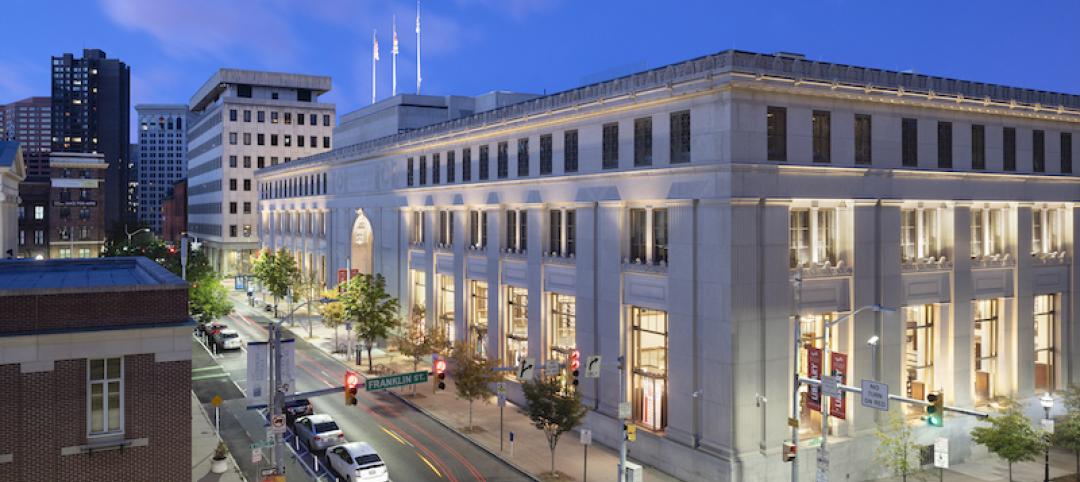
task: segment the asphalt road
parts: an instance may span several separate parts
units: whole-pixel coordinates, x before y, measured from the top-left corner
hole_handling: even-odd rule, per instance
[[[368,393],[360,389],[357,406],[346,406],[341,392],[311,398],[316,412],[331,415],[344,432],[347,440],[369,442],[387,463],[393,481],[521,481],[529,479],[485,451],[389,394],[377,392]],[[303,392],[343,385],[345,367],[339,361],[301,339],[296,339],[297,390]],[[231,398],[239,396],[232,381],[245,388],[246,353],[238,350],[219,354],[214,360],[221,369],[208,368],[201,363],[193,363],[193,379],[197,380],[196,393],[200,399],[211,390],[227,392]],[[233,315],[221,320],[239,332],[245,341],[266,341],[268,317],[244,304]],[[227,401],[230,405],[242,403],[241,399]],[[228,378],[216,375],[227,374]]]

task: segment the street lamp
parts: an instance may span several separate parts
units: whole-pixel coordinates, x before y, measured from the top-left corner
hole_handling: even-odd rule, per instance
[[[142,232],[148,232],[151,230],[148,228],[140,228],[133,232],[129,232],[127,231],[127,227],[125,225],[125,233],[127,236],[128,240],[128,244],[130,245],[132,241],[132,237]]]
[[[880,342],[879,336],[875,334],[866,341],[871,350],[872,362],[872,373],[875,380],[880,379],[878,364],[879,364],[878,355],[878,350]]]
[[[1047,391],[1039,400],[1041,405],[1044,410],[1045,416],[1045,420],[1051,420],[1050,415],[1052,409],[1054,405],[1054,399]],[[1044,482],[1049,482],[1049,439],[1051,432],[1047,431],[1047,443],[1045,447]],[[1050,422],[1047,422],[1043,425],[1048,428],[1051,427]]]

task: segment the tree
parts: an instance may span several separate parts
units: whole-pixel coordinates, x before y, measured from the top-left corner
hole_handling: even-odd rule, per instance
[[[368,355],[369,372],[373,370],[372,351],[375,342],[379,339],[386,339],[400,323],[398,315],[399,301],[387,293],[385,279],[381,274],[371,275],[362,274],[350,280],[340,298],[344,306],[346,318],[356,322],[356,333],[357,339],[363,341]]]
[[[404,356],[408,357],[413,363],[413,372],[417,371],[420,362],[432,352],[428,338],[420,325],[412,324],[396,337],[396,342],[399,352]],[[416,385],[412,384],[412,393],[415,395],[416,391]]]
[[[1006,460],[1008,464],[1009,476],[1009,481],[1012,482],[1012,467],[1014,462],[1035,460],[1037,456],[1042,454],[1045,449],[1045,440],[1041,433],[1034,428],[1015,401],[1007,401],[1004,409],[999,415],[992,417],[988,420],[989,426],[982,426],[972,429],[972,440],[979,444],[987,447],[989,451]]]
[[[310,270],[306,276],[302,275],[297,278],[297,285],[294,292],[307,303],[306,307],[308,326],[308,338],[313,338],[312,313],[312,309],[313,305],[323,298],[322,293],[323,284],[315,270]]]
[[[564,433],[572,430],[582,421],[588,410],[581,404],[580,395],[576,390],[563,394],[561,384],[556,377],[527,381],[522,386],[526,402],[526,411],[534,426],[544,431],[549,446],[551,457],[551,474],[555,476],[555,452],[559,437]]]
[[[1071,410],[1068,415],[1058,423],[1055,423],[1054,432],[1052,438],[1054,444],[1074,452],[1076,458],[1077,474],[1080,474],[1080,413]]]
[[[876,433],[879,443],[875,456],[878,462],[888,468],[906,482],[908,474],[914,469],[918,468],[917,458],[919,447],[915,440],[910,426],[904,416],[896,411],[892,411],[889,416],[888,424],[883,428],[879,426]]]
[[[217,277],[212,274],[190,284],[189,296],[189,310],[193,318],[202,323],[207,323],[217,318],[228,315],[233,309],[233,304],[228,298],[228,293]]]
[[[324,326],[334,329],[334,347],[332,352],[336,352],[338,348],[338,331],[340,326],[344,323],[345,315],[344,308],[340,301],[336,299],[338,292],[331,290],[324,290],[323,297],[331,300],[320,308]]]
[[[496,366],[494,361],[481,359],[474,355],[465,344],[459,343],[455,348],[454,364],[451,373],[454,380],[456,393],[458,397],[467,401],[469,405],[469,416],[466,431],[472,431],[473,427],[472,409],[474,401],[479,400],[487,401],[489,397],[493,395],[490,385],[498,381],[498,377],[495,371]]]
[[[274,308],[275,316],[278,316],[277,304],[279,299],[284,297],[288,294],[291,287],[295,285],[299,275],[299,270],[293,256],[287,251],[283,249],[275,253],[269,251],[261,255],[253,268],[253,272],[256,278],[261,284],[274,297]]]

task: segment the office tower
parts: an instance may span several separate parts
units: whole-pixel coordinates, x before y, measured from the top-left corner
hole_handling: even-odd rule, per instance
[[[158,235],[162,235],[162,202],[174,184],[186,177],[186,124],[187,106],[183,104],[140,104],[135,106],[138,120],[138,142],[136,150],[131,157],[134,161],[137,173],[137,218],[140,224],[148,226]]]

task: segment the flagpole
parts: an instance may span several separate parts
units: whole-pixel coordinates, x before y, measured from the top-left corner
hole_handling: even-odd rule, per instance
[[[393,24],[392,30],[393,32],[392,55],[392,96],[396,96],[397,92],[397,80],[396,73],[398,50],[398,43],[396,29],[396,15],[394,15],[392,20]]]
[[[377,30],[373,30],[373,44],[372,67],[372,92],[371,101],[373,105],[376,101],[376,63],[378,59],[378,53]]]
[[[420,34],[421,30],[420,23],[420,0],[417,0],[416,30],[417,40],[416,52],[417,56],[417,68],[416,72],[417,76],[416,80],[417,84],[417,94],[419,95],[421,91],[421,41]]]

